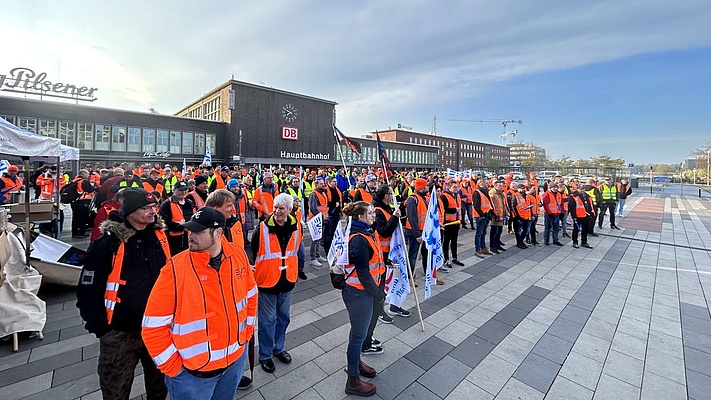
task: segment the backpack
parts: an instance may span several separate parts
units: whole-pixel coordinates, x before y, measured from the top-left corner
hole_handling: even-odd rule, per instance
[[[67,185],[61,190],[60,195],[60,202],[63,204],[69,204],[74,202],[79,199],[80,195],[77,189],[77,180]]]

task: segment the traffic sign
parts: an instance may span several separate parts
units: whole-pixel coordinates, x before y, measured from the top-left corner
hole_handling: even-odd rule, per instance
[[[633,162],[632,164],[631,162],[629,165],[628,163],[628,168],[633,168],[634,166]]]

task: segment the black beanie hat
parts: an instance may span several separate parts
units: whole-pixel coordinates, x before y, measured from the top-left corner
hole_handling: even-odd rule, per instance
[[[126,188],[123,192],[123,201],[121,209],[125,217],[140,208],[150,204],[154,204],[158,203],[158,199],[151,193],[142,188]]]

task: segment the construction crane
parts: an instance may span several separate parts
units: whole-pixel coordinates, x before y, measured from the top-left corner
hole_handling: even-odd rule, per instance
[[[466,119],[450,119],[450,121],[468,122],[491,123],[501,123],[503,126],[503,134],[498,136],[502,138],[502,140],[504,145],[506,145],[506,137],[515,137],[518,132],[517,130],[507,131],[507,125],[511,123],[522,124],[522,120],[500,119],[483,119],[468,118]]]

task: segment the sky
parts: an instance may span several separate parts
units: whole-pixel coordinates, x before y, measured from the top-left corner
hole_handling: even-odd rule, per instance
[[[100,88],[94,106],[171,114],[230,78],[336,102],[337,127],[348,136],[358,137],[372,131],[393,128],[399,123],[421,132],[465,139],[500,144],[513,140],[533,143],[546,148],[549,158],[569,157],[576,159],[607,155],[637,164],[682,162],[690,152],[711,142],[708,117],[711,100],[711,2],[706,0],[664,1],[657,0],[599,1],[399,1],[335,1],[315,0],[209,1],[39,1],[4,2],[0,20],[0,35],[3,39],[0,75],[20,66],[46,72],[49,80]],[[481,120],[522,120],[522,124],[509,124],[506,131],[517,130],[517,136],[502,139],[503,127],[499,122],[471,122]]]

